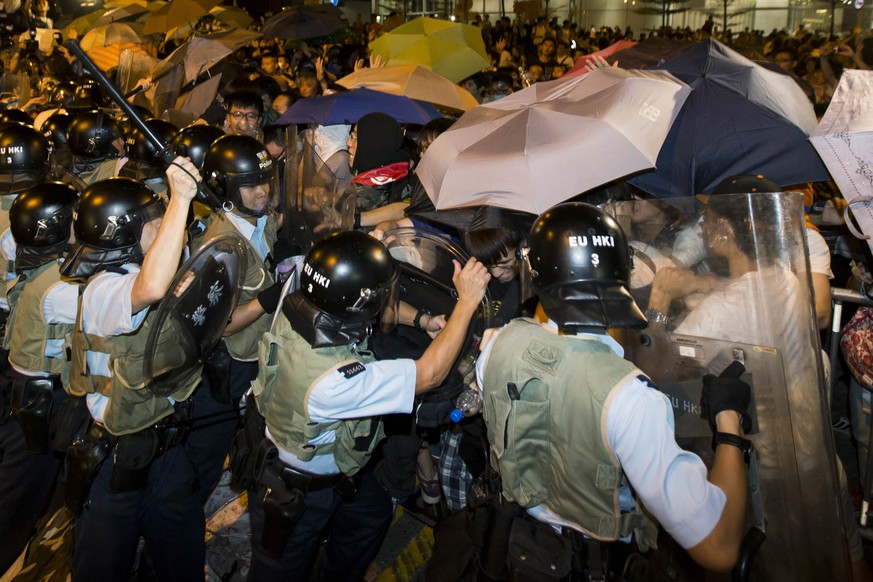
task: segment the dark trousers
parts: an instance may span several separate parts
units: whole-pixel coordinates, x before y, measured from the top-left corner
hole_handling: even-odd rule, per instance
[[[151,464],[146,490],[114,493],[109,486],[112,469],[112,457],[107,458],[94,481],[82,513],[75,525],[75,545],[72,567],[72,579],[77,582],[86,581],[102,582],[129,580],[140,535],[145,538],[158,580],[186,582],[203,579],[205,559],[205,521],[202,506],[196,493],[197,476],[184,447],[176,446],[166,452]]]
[[[235,413],[239,407],[239,402],[257,375],[258,369],[257,362],[244,362],[232,360],[230,366],[230,402],[221,402],[212,397],[208,381],[205,376],[192,397],[195,421],[184,445],[190,456],[200,478],[200,492],[201,502],[205,503],[220,478],[225,459],[230,450],[234,436],[239,426],[239,420]]]
[[[36,523],[48,507],[53,495],[62,464],[62,457],[58,454],[35,454],[27,451],[21,425],[13,418],[8,418],[0,427],[0,541],[0,574],[7,570],[17,558],[31,537]],[[61,390],[54,393],[54,407],[58,408],[59,399],[66,398],[66,394]]]
[[[249,582],[273,582],[279,580],[307,580],[323,538],[328,537],[319,580],[334,582],[347,580],[357,582],[361,580],[369,564],[377,555],[392,520],[393,510],[390,496],[377,482],[369,470],[362,475],[360,489],[352,501],[345,501],[332,489],[306,493],[305,499],[306,507],[279,560],[266,553],[260,543],[264,526],[263,487],[249,493],[249,511],[251,523],[252,557],[248,578]]]

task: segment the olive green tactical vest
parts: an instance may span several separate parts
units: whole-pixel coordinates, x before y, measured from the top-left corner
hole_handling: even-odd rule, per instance
[[[71,358],[69,379],[65,379],[64,384],[70,394],[80,396],[98,392],[110,398],[102,421],[111,434],[120,435],[136,432],[153,425],[159,420],[172,414],[174,410],[168,398],[154,395],[148,388],[144,367],[146,343],[152,326],[156,323],[158,309],[150,309],[141,326],[134,333],[107,337],[97,336],[84,332],[81,319],[83,310],[80,299],[77,319],[71,341]],[[179,334],[167,329],[160,334],[161,340],[154,349],[163,368],[182,364],[184,355],[180,351],[180,343],[175,339]],[[175,402],[187,400],[199,383],[203,368],[198,367],[193,369],[178,382],[178,389],[170,396]],[[86,351],[106,353],[110,355],[109,366],[111,377],[92,374],[87,368]],[[166,318],[164,325],[175,326],[174,318]]]
[[[642,374],[635,366],[615,354],[610,347],[596,340],[556,335],[530,319],[517,319],[505,327],[495,341],[484,372],[483,403],[493,465],[499,470],[504,496],[526,508],[544,504],[555,514],[589,536],[604,541],[616,540],[649,523],[641,513],[620,513],[619,490],[624,477],[620,464],[607,442],[605,419],[614,389],[624,380]]]
[[[10,222],[9,213],[12,204],[17,195],[2,195],[0,198],[0,236],[10,227]],[[14,261],[15,257],[6,257],[0,250],[0,282],[5,284],[7,280],[7,274],[14,273],[15,269]]]
[[[10,363],[21,370],[51,374],[60,374],[66,362],[63,358],[50,358],[45,355],[47,342],[51,340],[64,339],[73,329],[73,324],[49,324],[45,321],[43,307],[46,296],[52,288],[61,283],[58,261],[54,260],[21,274],[13,281],[6,295],[10,310],[3,347],[8,350]]]
[[[269,330],[273,315],[265,313],[244,329],[224,338],[228,351],[234,359],[242,361],[255,361],[258,356],[258,343],[265,332]],[[237,305],[243,305],[255,299],[259,292],[272,285],[275,281],[250,241],[245,239],[247,267]],[[208,241],[223,234],[230,233],[240,235],[239,231],[229,219],[224,216],[224,212],[217,211],[210,214],[208,226],[200,241]],[[272,248],[277,238],[278,225],[275,216],[269,215],[264,230],[267,247]]]
[[[311,388],[326,375],[346,365],[366,364],[374,360],[371,355],[354,352],[350,346],[345,346],[313,349],[303,338],[292,329],[286,317],[280,314],[274,330],[266,333],[259,346],[259,373],[252,385],[258,407],[275,442],[304,462],[310,461],[317,455],[333,455],[337,466],[345,475],[354,475],[366,464],[376,446],[384,436],[381,418],[365,418],[325,423],[310,422],[307,413],[307,403]],[[318,445],[309,444],[317,436],[331,431],[335,433],[335,442]],[[356,438],[366,443],[366,450],[355,450]]]

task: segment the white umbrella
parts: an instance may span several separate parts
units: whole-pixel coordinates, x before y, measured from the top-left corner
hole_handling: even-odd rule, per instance
[[[849,205],[863,234],[854,232],[860,238],[866,238],[873,251],[873,231],[873,144],[873,71],[845,69],[825,115],[811,136],[810,140]],[[853,230],[850,219],[846,224]]]
[[[652,168],[672,123],[690,91],[689,87],[666,72],[632,71],[610,68],[598,69],[582,77],[537,84],[497,101],[472,109],[430,145],[417,171],[423,185],[438,209],[483,205],[488,205],[538,214],[556,204],[593,188],[636,172]]]

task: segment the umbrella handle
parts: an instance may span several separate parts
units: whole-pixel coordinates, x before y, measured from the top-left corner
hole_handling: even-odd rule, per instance
[[[141,131],[148,141],[157,151],[156,156],[169,165],[176,157],[170,145],[163,142],[145,121],[136,109],[127,101],[118,88],[93,61],[80,46],[77,40],[71,39],[64,43],[65,47],[76,56],[80,63],[89,71],[100,86],[109,96],[112,100],[128,117],[135,127]],[[197,183],[198,192],[197,196],[199,200],[215,208],[221,207],[221,202],[202,180]]]

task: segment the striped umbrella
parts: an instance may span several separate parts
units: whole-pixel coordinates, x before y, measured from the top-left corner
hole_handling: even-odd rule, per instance
[[[137,52],[147,55],[146,51],[138,44],[127,42],[120,42],[101,47],[95,47],[86,51],[88,55],[100,69],[106,72],[118,66],[122,53],[126,50]]]

